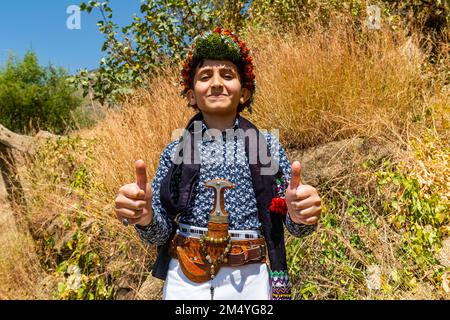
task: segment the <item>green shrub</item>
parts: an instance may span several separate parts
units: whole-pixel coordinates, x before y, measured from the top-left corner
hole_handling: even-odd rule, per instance
[[[16,133],[28,133],[42,129],[57,134],[64,134],[69,130],[75,128],[78,120],[85,121],[86,114],[72,113],[81,105],[81,98],[76,96],[74,88],[67,81],[67,72],[63,69],[52,66],[42,67],[38,64],[38,60],[36,54],[32,52],[27,52],[22,60],[17,60],[11,56],[7,60],[6,64],[0,72],[0,123]]]

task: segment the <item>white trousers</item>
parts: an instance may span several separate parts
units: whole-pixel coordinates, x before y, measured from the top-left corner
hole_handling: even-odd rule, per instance
[[[264,263],[259,263],[249,264],[237,267],[221,267],[217,275],[213,280],[203,283],[195,283],[188,279],[183,273],[180,267],[177,259],[172,258],[169,265],[168,274],[163,289],[163,300],[211,300],[211,284],[214,288],[214,300],[271,300],[272,294],[268,266]]]

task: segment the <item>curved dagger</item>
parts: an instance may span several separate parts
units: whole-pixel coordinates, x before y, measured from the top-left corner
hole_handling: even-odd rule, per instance
[[[214,179],[205,182],[205,186],[213,189],[215,194],[214,199],[214,204],[209,216],[209,221],[211,222],[224,223],[228,223],[228,214],[225,210],[224,193],[225,189],[233,188],[235,186],[232,182],[222,179]]]
[[[214,192],[214,205],[209,215],[208,228],[208,234],[215,238],[225,238],[228,234],[228,214],[225,209],[224,202],[224,193],[225,189],[234,187],[234,184],[224,179],[214,179],[205,182],[205,187],[213,188]],[[211,277],[211,264],[202,259],[198,262],[195,262],[190,259],[185,249],[180,246],[177,246],[177,254],[180,266],[186,277],[192,281],[198,283],[202,283],[209,280]],[[208,253],[216,257],[218,253],[214,253],[215,244],[211,249],[214,251],[208,251]]]

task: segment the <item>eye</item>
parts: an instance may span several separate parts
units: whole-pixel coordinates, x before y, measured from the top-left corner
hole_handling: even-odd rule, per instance
[[[228,80],[234,79],[232,78],[235,77],[231,74],[227,74],[223,77]]]

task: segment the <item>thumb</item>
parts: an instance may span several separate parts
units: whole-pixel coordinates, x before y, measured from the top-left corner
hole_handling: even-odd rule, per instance
[[[139,188],[145,192],[147,183],[146,166],[143,160],[137,160],[135,163],[136,179],[136,183],[139,187]]]
[[[153,192],[152,187],[150,182],[148,183],[147,184],[146,191],[145,191],[146,193],[144,199],[147,200],[152,199],[153,195]]]
[[[301,183],[301,165],[299,161],[294,161],[291,166],[291,175],[290,188],[292,189],[296,189]]]

